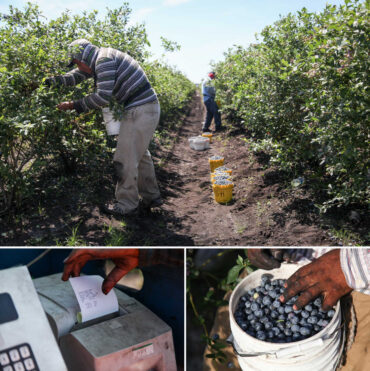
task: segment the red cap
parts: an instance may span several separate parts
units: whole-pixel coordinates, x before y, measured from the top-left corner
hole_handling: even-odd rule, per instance
[[[215,73],[214,72],[210,72],[209,74],[208,72],[208,76],[212,79],[215,77]]]

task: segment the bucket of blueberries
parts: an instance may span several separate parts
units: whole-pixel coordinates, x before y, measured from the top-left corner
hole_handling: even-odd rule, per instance
[[[300,310],[295,311],[292,307],[297,297],[291,299],[285,303],[281,303],[279,298],[283,291],[285,281],[303,265],[283,263],[280,268],[268,271],[260,269],[255,271],[243,279],[234,289],[229,302],[229,313],[230,325],[232,333],[228,340],[232,344],[242,370],[274,370],[325,371],[336,370],[339,364],[343,350],[345,337],[340,302],[331,310],[325,313],[321,308],[322,298],[317,298]]]

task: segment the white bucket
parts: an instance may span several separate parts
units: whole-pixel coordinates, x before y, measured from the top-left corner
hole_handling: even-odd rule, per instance
[[[196,136],[188,139],[190,147],[191,148],[195,150],[200,151],[210,148],[210,140],[208,137]]]
[[[341,314],[340,301],[335,308],[335,314],[329,323],[323,330],[311,337],[300,341],[288,343],[272,343],[259,340],[249,335],[240,328],[234,317],[234,312],[236,308],[240,297],[244,295],[247,291],[260,285],[261,281],[261,276],[266,273],[272,275],[274,279],[287,279],[297,270],[302,266],[295,264],[282,264],[280,268],[268,271],[260,269],[250,274],[239,283],[234,290],[231,296],[229,304],[229,309],[230,325],[232,333],[230,340],[233,344],[235,350],[239,353],[238,358],[239,363],[242,370],[270,371],[288,371],[292,370],[297,371],[328,371],[336,369],[342,354],[344,342],[343,340],[344,332],[341,328]],[[263,353],[256,356],[255,353]]]
[[[105,123],[107,135],[117,135],[119,134],[120,126],[120,122],[114,119],[113,114],[113,112],[108,108],[103,108],[102,110],[104,122]]]

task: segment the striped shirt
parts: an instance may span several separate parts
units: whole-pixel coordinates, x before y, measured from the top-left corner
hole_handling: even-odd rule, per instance
[[[155,91],[151,86],[145,73],[138,63],[131,57],[125,53],[112,48],[100,48],[90,43],[84,46],[80,57],[81,61],[89,66],[93,71],[93,76],[81,71],[77,68],[62,76],[56,76],[50,79],[51,83],[56,84],[63,84],[67,86],[74,86],[90,77],[94,77],[96,81],[96,92],[81,99],[74,101],[74,107],[78,113],[86,112],[92,109],[100,108],[108,105],[113,98],[126,109],[147,103],[156,101],[157,97]]]
[[[340,251],[340,259],[341,267],[347,282],[348,286],[357,291],[370,295],[370,248],[342,248]],[[316,259],[334,248],[314,248],[312,249],[287,249],[290,255],[291,261],[305,263]]]

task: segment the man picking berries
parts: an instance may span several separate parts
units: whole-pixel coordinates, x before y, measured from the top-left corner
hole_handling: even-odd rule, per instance
[[[215,131],[222,131],[221,121],[221,117],[219,112],[219,108],[215,100],[216,91],[215,86],[214,79],[215,81],[216,76],[215,72],[210,72],[207,79],[203,82],[202,87],[203,101],[207,111],[205,121],[203,125],[202,132],[208,132],[213,118],[215,122]]]
[[[138,63],[130,55],[115,49],[96,46],[84,39],[77,39],[69,45],[69,52],[71,59],[70,67],[76,64],[77,68],[62,76],[57,76],[46,79],[45,84],[50,85],[60,85],[75,86],[84,80],[93,77],[96,83],[96,92],[79,100],[60,103],[57,108],[64,111],[74,109],[78,114],[107,106],[113,101],[124,109],[120,124],[116,150],[114,156],[114,167],[118,179],[115,192],[116,203],[104,205],[104,211],[116,216],[132,214],[138,209],[140,194],[143,206],[148,208],[161,205],[162,201],[156,179],[154,167],[148,147],[159,121],[160,113],[160,107],[155,91],[151,86],[145,73]]]

